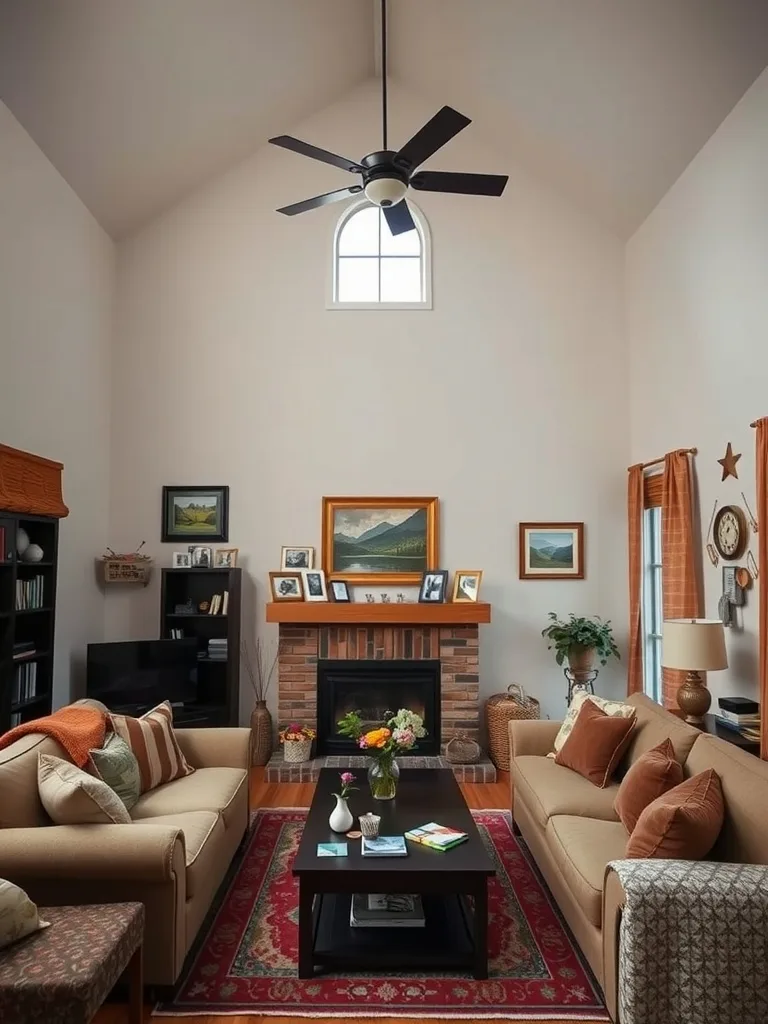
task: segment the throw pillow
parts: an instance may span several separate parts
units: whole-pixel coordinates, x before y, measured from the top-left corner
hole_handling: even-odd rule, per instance
[[[30,899],[25,891],[7,880],[0,879],[0,950],[36,931],[49,926],[47,922],[40,920],[37,907]]]
[[[129,824],[131,820],[123,803],[107,784],[61,758],[41,753],[38,757],[38,790],[41,801],[47,813],[55,824]]]
[[[628,842],[626,858],[647,858],[697,860],[703,859],[713,847],[721,830],[724,818],[724,804],[720,780],[714,769],[708,769],[675,787],[653,801],[641,814]]]
[[[589,693],[585,690],[578,690],[574,695],[562,724],[554,742],[554,754],[547,756],[553,756],[561,750],[569,735],[585,701],[589,700],[611,717],[634,718],[637,710],[631,705],[615,701],[610,701]]]
[[[608,715],[592,701],[587,700],[583,704],[568,738],[555,758],[556,763],[572,769],[600,788],[607,786],[625,750],[635,723],[634,718]]]
[[[110,715],[113,731],[126,742],[137,759],[139,765],[142,793],[178,778],[191,774],[194,770],[187,762],[178,745],[173,729],[173,715],[170,703],[166,701],[139,718],[114,714]]]
[[[141,792],[140,770],[138,760],[126,742],[114,732],[107,736],[104,747],[90,750],[89,754],[95,774],[113,790],[122,801],[128,811],[137,803]]]
[[[630,767],[622,781],[614,803],[614,809],[629,833],[633,831],[640,815],[647,806],[664,793],[683,782],[683,770],[676,758],[671,740],[668,738],[644,754]]]

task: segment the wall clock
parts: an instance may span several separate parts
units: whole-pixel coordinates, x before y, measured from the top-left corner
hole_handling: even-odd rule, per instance
[[[748,538],[748,528],[744,514],[740,507],[733,505],[727,505],[720,508],[715,517],[713,535],[714,543],[721,557],[726,560],[738,560],[744,552]]]

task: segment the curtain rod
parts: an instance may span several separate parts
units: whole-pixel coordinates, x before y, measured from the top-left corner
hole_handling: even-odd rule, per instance
[[[641,468],[645,469],[664,462],[666,456],[661,457],[641,464]],[[677,453],[680,453],[696,455],[699,450],[695,447],[690,448],[684,448],[673,450]],[[629,472],[633,467],[628,467]]]

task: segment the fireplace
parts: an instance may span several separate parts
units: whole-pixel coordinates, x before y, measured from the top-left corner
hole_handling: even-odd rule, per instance
[[[388,712],[393,713],[404,707],[422,716],[428,734],[413,749],[413,754],[428,755],[440,754],[440,708],[441,664],[439,659],[405,660],[343,660],[321,659],[317,663],[317,754],[345,755],[358,752],[354,742],[338,733],[336,723],[349,711],[359,711],[367,728],[373,728],[382,723]]]

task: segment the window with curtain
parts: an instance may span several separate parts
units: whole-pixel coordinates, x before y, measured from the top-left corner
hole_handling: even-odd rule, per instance
[[[644,478],[643,538],[642,617],[643,647],[643,687],[646,695],[659,703],[662,698],[662,669],[661,665],[663,609],[662,594],[662,514],[661,503],[663,474],[657,473]]]

